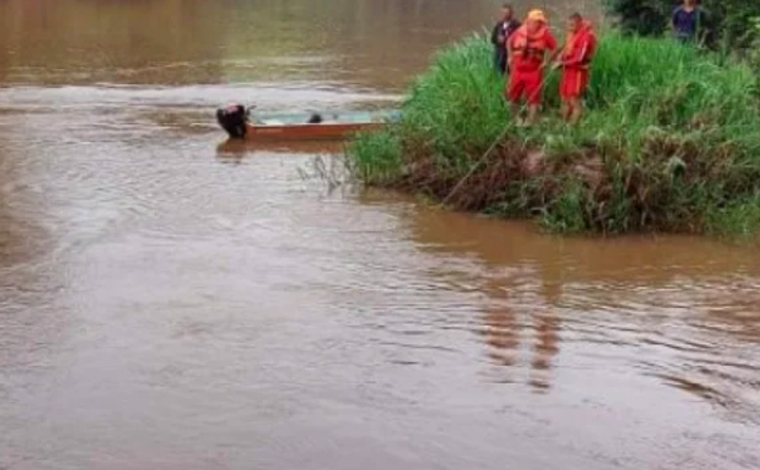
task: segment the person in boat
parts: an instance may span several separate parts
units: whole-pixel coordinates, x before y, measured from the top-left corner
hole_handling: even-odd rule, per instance
[[[683,3],[674,10],[671,20],[671,25],[675,38],[682,42],[692,42],[698,39],[704,24],[704,12],[696,0],[683,0]]]
[[[560,84],[560,94],[563,104],[562,116],[565,121],[574,124],[578,124],[583,112],[582,99],[587,89],[589,82],[591,63],[597,47],[597,40],[591,23],[583,18],[580,13],[573,13],[569,18],[567,40],[561,51],[560,58],[554,68],[562,68],[562,76]]]
[[[511,4],[505,4],[502,6],[500,18],[492,30],[491,41],[494,47],[494,65],[497,71],[502,75],[509,73],[507,41],[512,34],[521,26],[520,22],[514,17],[514,10]]]
[[[544,70],[548,62],[554,59],[558,46],[555,38],[548,28],[548,21],[542,10],[531,10],[525,22],[508,40],[509,58],[511,73],[506,95],[511,103],[512,115],[519,125],[527,124],[520,117],[521,100],[525,97],[528,107],[527,125],[531,125],[536,123],[540,106],[542,102],[542,91],[544,83]]]

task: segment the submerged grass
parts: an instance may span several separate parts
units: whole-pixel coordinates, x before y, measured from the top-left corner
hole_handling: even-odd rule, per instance
[[[485,212],[502,217],[539,219],[550,229],[562,232],[604,232],[661,231],[703,233],[755,233],[760,226],[760,106],[756,80],[748,66],[667,40],[623,37],[613,33],[604,36],[594,63],[592,82],[587,98],[588,111],[580,127],[568,127],[558,119],[558,72],[546,77],[546,121],[534,129],[509,128],[510,116],[503,99],[504,84],[491,67],[491,47],[484,37],[473,36],[439,53],[431,69],[415,82],[403,107],[403,120],[382,133],[358,136],[349,151],[354,171],[368,184],[421,193],[459,209]],[[484,152],[499,138],[496,149],[483,159]]]

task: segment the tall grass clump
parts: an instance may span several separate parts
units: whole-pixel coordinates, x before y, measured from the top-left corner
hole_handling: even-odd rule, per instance
[[[538,218],[548,227],[557,231],[618,233],[640,231],[747,233],[760,229],[760,105],[756,80],[749,66],[666,39],[628,37],[613,32],[603,36],[593,66],[591,87],[587,96],[588,111],[581,125],[572,129],[557,119],[559,73],[547,76],[545,98],[545,122],[529,130],[510,127],[509,111],[503,100],[504,83],[491,67],[491,45],[481,36],[471,37],[441,52],[430,69],[414,83],[402,108],[402,120],[381,133],[358,136],[349,151],[355,171],[366,183],[425,194],[458,209],[484,212],[510,218]],[[495,141],[495,150],[483,156]]]

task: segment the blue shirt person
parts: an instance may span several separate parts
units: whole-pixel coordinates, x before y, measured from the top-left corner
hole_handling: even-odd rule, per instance
[[[696,0],[684,0],[683,4],[675,9],[672,16],[671,24],[676,38],[683,42],[695,41],[703,26],[704,16],[704,12],[698,5]]]

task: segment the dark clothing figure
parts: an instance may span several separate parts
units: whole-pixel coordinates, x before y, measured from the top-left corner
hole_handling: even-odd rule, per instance
[[[674,30],[675,37],[681,41],[686,42],[695,40],[697,35],[703,24],[704,16],[702,8],[696,7],[690,11],[681,6],[674,10],[672,17],[672,23]]]
[[[514,19],[507,20],[509,21],[502,20],[497,23],[492,30],[491,41],[494,46],[494,66],[500,74],[509,73],[508,66],[508,55],[506,47],[506,40],[521,26],[520,22]]]

